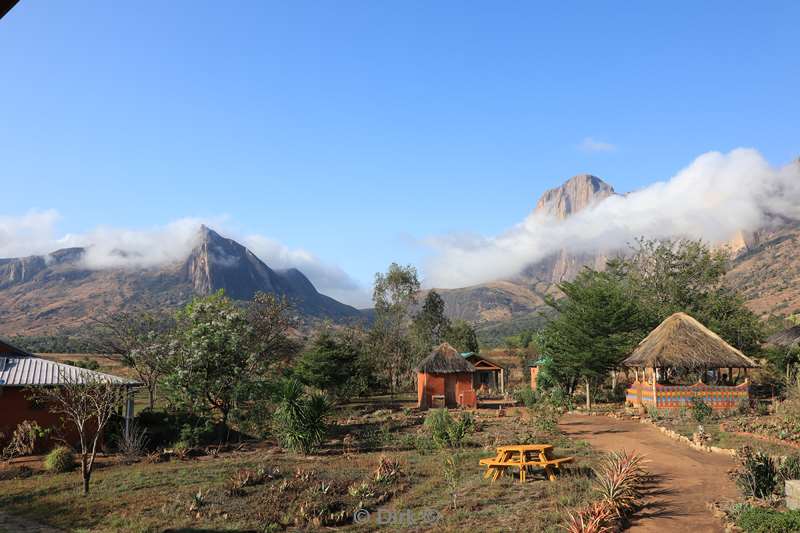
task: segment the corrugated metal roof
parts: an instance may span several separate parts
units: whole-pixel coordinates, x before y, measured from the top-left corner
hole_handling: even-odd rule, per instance
[[[58,385],[68,383],[80,383],[97,380],[120,384],[137,385],[136,381],[74,366],[64,364],[33,356],[23,356],[5,353],[0,355],[0,386],[39,386]]]

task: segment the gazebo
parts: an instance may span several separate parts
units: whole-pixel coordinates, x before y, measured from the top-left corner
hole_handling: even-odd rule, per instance
[[[700,398],[714,410],[733,409],[742,401],[749,399],[749,385],[746,370],[758,366],[755,362],[689,315],[684,313],[675,313],[666,319],[649,334],[623,363],[626,367],[635,369],[636,379],[627,391],[626,402],[635,406],[649,406],[661,409],[671,409],[689,406],[693,398]],[[682,373],[697,372],[701,375],[697,383],[690,385],[675,384],[670,382]]]
[[[418,377],[418,408],[425,409],[436,407],[443,407],[452,408],[460,406],[467,407],[476,407],[477,399],[473,384],[474,366],[459,354],[457,350],[447,343],[442,343],[420,363],[417,369]]]

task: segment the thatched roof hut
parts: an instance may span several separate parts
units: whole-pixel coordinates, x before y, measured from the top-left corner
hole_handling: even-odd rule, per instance
[[[417,369],[419,373],[439,374],[470,373],[475,372],[475,368],[472,364],[462,357],[458,351],[449,344],[445,342],[433,350],[419,365]]]
[[[739,350],[731,346],[720,337],[692,317],[684,313],[675,313],[666,319],[658,326],[636,347],[631,355],[622,362],[625,366],[639,368],[681,368],[685,369],[742,368],[754,368],[759,366]]]
[[[767,338],[766,343],[769,345],[777,346],[787,348],[792,348],[800,346],[800,325],[798,325],[776,333]]]

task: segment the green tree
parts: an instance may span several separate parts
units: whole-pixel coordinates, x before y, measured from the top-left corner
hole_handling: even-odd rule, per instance
[[[363,392],[366,377],[362,368],[363,354],[363,340],[359,332],[349,329],[335,331],[330,327],[325,327],[316,335],[307,348],[301,355],[294,370],[296,376],[304,383],[324,391],[334,397],[340,398]]]
[[[408,330],[409,310],[420,288],[416,270],[413,266],[401,266],[393,262],[386,273],[376,273],[373,294],[375,317],[369,336],[369,346],[375,368],[379,370],[389,389],[393,393],[408,380],[414,362],[412,357],[413,349]]]
[[[450,321],[445,314],[445,303],[441,296],[434,290],[430,290],[427,295],[420,311],[414,315],[411,328],[412,334],[420,352],[426,354],[434,347],[439,345],[448,337],[451,327]]]
[[[591,406],[591,389],[604,380],[610,371],[618,367],[622,360],[647,332],[647,321],[638,304],[624,284],[612,274],[585,269],[571,282],[561,283],[560,288],[566,298],[547,302],[558,312],[557,317],[547,324],[537,339],[539,352],[552,362],[547,368],[550,377],[572,392],[580,380],[586,387],[587,408]]]
[[[452,325],[449,330],[446,337],[447,342],[462,353],[467,352],[472,352],[477,353],[479,350],[479,342],[474,328],[467,322],[463,320],[456,320]]]
[[[229,414],[249,394],[249,389],[261,379],[267,362],[263,355],[254,349],[253,329],[242,310],[220,290],[209,296],[196,298],[176,314],[175,350],[170,362],[170,371],[165,374],[163,382],[169,398],[174,405],[196,414],[218,414],[223,426],[227,426]]]
[[[763,326],[756,315],[745,306],[743,298],[724,283],[724,276],[729,266],[729,252],[724,249],[712,249],[701,240],[653,240],[639,239],[630,257],[614,259],[608,263],[608,272],[627,285],[633,298],[638,300],[651,328],[675,312],[686,312],[714,331],[732,345],[746,352],[756,350],[764,338]]]

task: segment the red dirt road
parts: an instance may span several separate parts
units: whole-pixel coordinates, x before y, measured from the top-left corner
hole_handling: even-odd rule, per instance
[[[657,482],[648,492],[643,508],[632,519],[629,531],[637,533],[698,532],[724,532],[722,525],[706,508],[706,502],[733,499],[737,496],[737,488],[726,473],[736,466],[734,459],[723,455],[697,451],[670,439],[650,425],[633,420],[620,420],[603,416],[568,415],[561,419],[560,427],[571,437],[588,441],[595,449],[638,451],[647,457],[647,469],[656,476]]]

